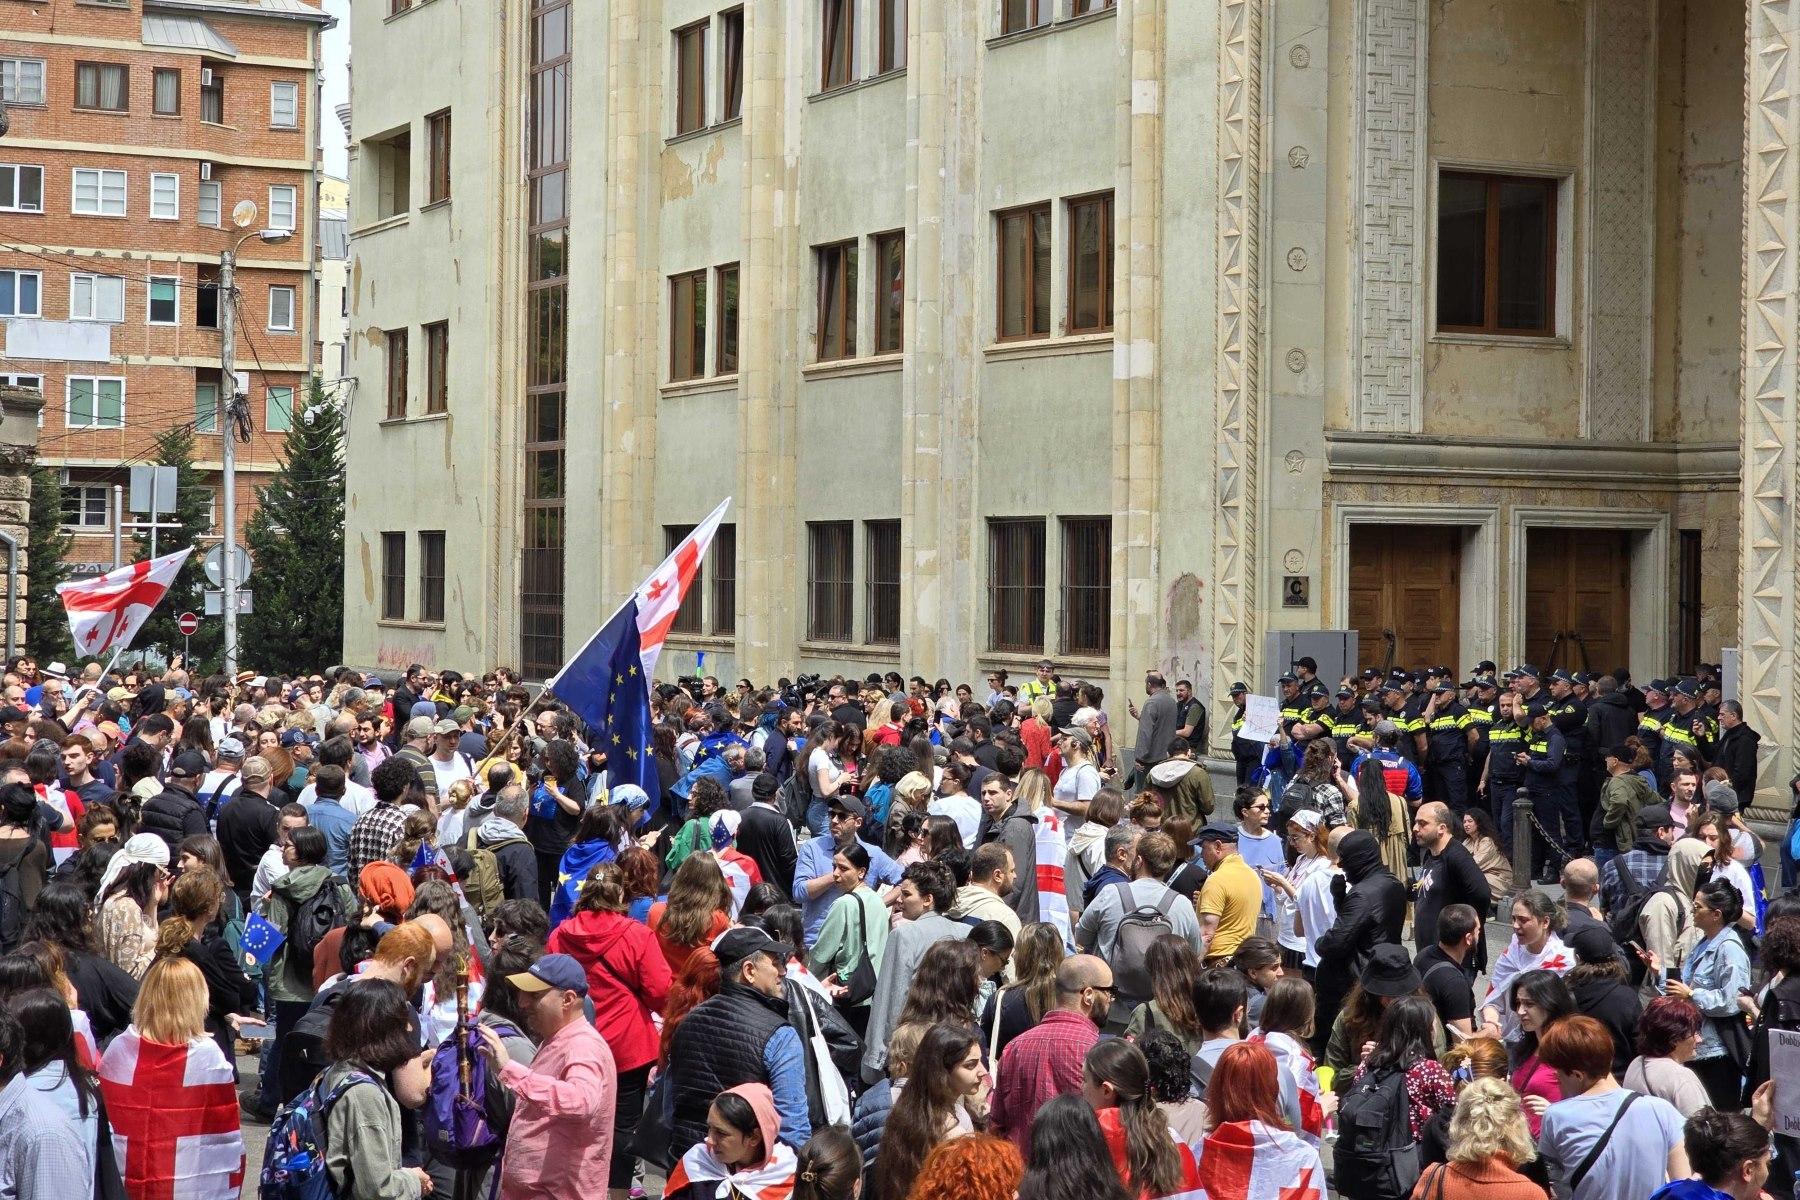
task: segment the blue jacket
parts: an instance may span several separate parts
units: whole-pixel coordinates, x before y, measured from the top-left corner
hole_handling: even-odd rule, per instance
[[[879,1149],[882,1131],[894,1104],[893,1085],[884,1077],[863,1093],[854,1106],[851,1133],[861,1153],[865,1172],[873,1169]],[[865,1178],[865,1193],[868,1189],[868,1182]]]

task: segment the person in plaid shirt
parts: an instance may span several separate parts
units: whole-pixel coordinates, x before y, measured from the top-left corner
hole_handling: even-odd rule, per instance
[[[1615,913],[1631,893],[1654,891],[1662,878],[1667,862],[1669,849],[1676,839],[1677,831],[1670,809],[1661,805],[1649,805],[1640,810],[1636,817],[1637,839],[1632,849],[1609,860],[1601,870],[1601,899],[1607,914]],[[1636,886],[1626,882],[1623,872],[1628,872]]]
[[[1036,1026],[1008,1042],[995,1070],[995,1083],[990,1112],[992,1132],[1010,1139],[1024,1153],[1029,1152],[1031,1127],[1038,1110],[1056,1096],[1081,1090],[1084,1058],[1097,1042],[1115,991],[1112,970],[1102,959],[1091,955],[1071,955],[1056,970],[1057,1004]]]
[[[409,803],[417,808],[423,797],[423,783],[417,769],[403,758],[393,757],[384,761],[372,772],[371,779],[377,802],[375,806],[357,818],[350,831],[348,843],[348,865],[351,879],[358,878],[363,867],[371,862],[386,859],[401,840],[406,814],[401,805]]]

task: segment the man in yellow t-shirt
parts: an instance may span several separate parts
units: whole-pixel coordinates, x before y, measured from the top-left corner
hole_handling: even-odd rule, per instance
[[[1207,965],[1223,965],[1245,939],[1254,932],[1263,901],[1263,883],[1237,852],[1238,828],[1233,822],[1219,820],[1208,823],[1198,833],[1202,861],[1211,873],[1200,891],[1198,909],[1205,949],[1204,960]]]

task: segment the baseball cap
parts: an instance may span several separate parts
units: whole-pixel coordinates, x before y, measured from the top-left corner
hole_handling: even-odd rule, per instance
[[[456,721],[449,718],[438,719],[433,725],[431,732],[435,735],[459,734],[462,732]]]
[[[840,809],[855,817],[866,820],[868,816],[867,806],[861,798],[849,793],[841,791],[828,799],[828,810],[835,809]]]
[[[1384,693],[1394,693],[1399,694],[1404,691],[1399,684],[1390,680],[1381,687],[1380,691]]]
[[[1370,681],[1380,680],[1384,676],[1379,668],[1371,667],[1363,670],[1360,677],[1365,680]]]
[[[1455,687],[1445,678],[1435,685],[1430,689],[1434,694],[1451,693],[1455,692]]]
[[[30,715],[26,710],[14,705],[9,705],[0,709],[0,723],[6,723],[29,720]]]
[[[1357,694],[1354,689],[1346,688],[1339,688],[1334,695],[1336,699],[1354,698]]]
[[[1699,691],[1697,684],[1691,680],[1684,679],[1675,686],[1674,691],[1678,694],[1691,698],[1696,697]]]
[[[107,691],[106,695],[107,699],[115,703],[122,702],[130,698],[131,694],[129,690],[123,686],[115,686]]]
[[[1717,813],[1728,815],[1736,813],[1739,809],[1739,801],[1734,789],[1726,782],[1715,780],[1707,783],[1704,789],[1704,795],[1707,806]]]
[[[216,754],[218,758],[240,761],[244,758],[245,748],[241,740],[232,736],[225,736],[219,741],[216,748]]]
[[[710,841],[713,849],[721,849],[730,844],[736,836],[741,822],[741,816],[736,810],[728,808],[714,813],[710,823]]]
[[[455,708],[450,715],[449,720],[458,725],[474,717],[474,709],[466,705]]]
[[[411,706],[408,714],[411,719],[422,716],[429,717],[435,720],[437,716],[437,708],[435,702],[428,700],[417,700]]]
[[[207,773],[208,767],[204,756],[197,751],[189,750],[175,755],[169,766],[168,773],[169,778],[201,778]]]
[[[318,738],[316,734],[304,729],[287,729],[280,734],[279,744],[285,748],[289,748],[300,745],[314,746],[318,744]]]
[[[541,957],[525,972],[507,975],[507,981],[522,992],[539,993],[554,989],[572,991],[579,995],[586,995],[588,991],[586,973],[575,959],[567,954],[551,953]]]
[[[1515,670],[1516,675],[1521,677],[1528,676],[1535,679],[1541,678],[1541,673],[1537,667],[1528,663],[1521,663]]]
[[[1533,720],[1547,715],[1547,710],[1545,706],[1541,704],[1530,704],[1527,709],[1527,716],[1528,720]]]
[[[1606,926],[1596,922],[1583,925],[1569,937],[1567,944],[1574,953],[1577,962],[1591,964],[1611,962],[1618,952],[1615,942]]]
[[[792,947],[785,943],[777,942],[763,929],[749,927],[735,927],[727,930],[714,940],[711,948],[719,963],[722,974],[728,975],[745,960],[759,953],[772,955],[784,963],[793,953]]]
[[[1236,824],[1229,821],[1217,819],[1210,821],[1199,830],[1195,838],[1195,842],[1222,841],[1235,844],[1239,837],[1239,830]]]
[[[1666,805],[1651,805],[1640,809],[1636,817],[1637,828],[1643,832],[1652,832],[1661,828],[1672,828],[1675,824],[1671,811]]]
[[[1566,670],[1562,669],[1557,669],[1551,673],[1550,678],[1553,681],[1559,681],[1572,684],[1574,680],[1570,673]]]
[[[266,759],[260,756],[252,756],[245,760],[240,772],[240,776],[245,783],[266,782],[272,777],[272,767]]]
[[[1393,735],[1397,736],[1399,732],[1398,724],[1390,720],[1383,720],[1376,723],[1373,731],[1377,737],[1383,737]]]
[[[1475,671],[1478,674],[1493,674],[1497,669],[1496,664],[1490,660],[1482,660],[1476,664]]]
[[[1091,751],[1093,744],[1091,736],[1087,731],[1072,727],[1066,727],[1061,731],[1064,736],[1073,740],[1085,751]]]
[[[409,740],[425,737],[432,734],[435,723],[431,717],[425,716],[415,716],[408,721],[403,731],[403,736]]]
[[[1279,685],[1295,684],[1298,683],[1298,677],[1289,673],[1280,676],[1277,681]]]

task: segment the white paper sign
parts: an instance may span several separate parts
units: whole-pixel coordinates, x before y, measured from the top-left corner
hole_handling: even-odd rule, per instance
[[[1773,1132],[1789,1136],[1800,1136],[1800,1031],[1770,1029],[1769,1034],[1769,1076],[1775,1080],[1774,1114],[1775,1126]]]
[[[1247,697],[1244,725],[1236,736],[1264,744],[1276,736],[1279,726],[1279,704],[1273,696],[1251,695]]]

